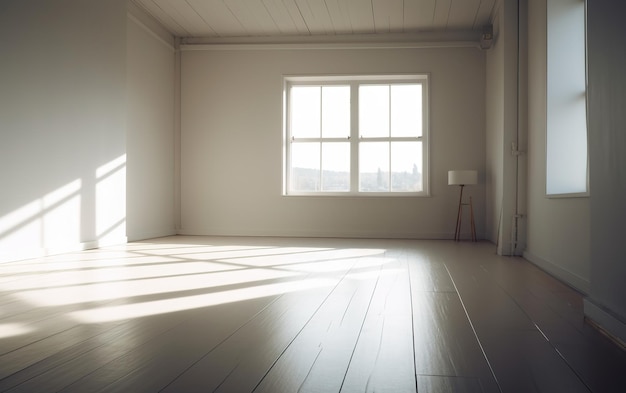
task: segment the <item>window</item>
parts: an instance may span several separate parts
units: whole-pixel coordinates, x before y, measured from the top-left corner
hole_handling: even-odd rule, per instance
[[[546,195],[551,196],[584,196],[588,194],[588,161],[586,99],[586,53],[585,0],[554,0],[547,3],[548,36],[547,65],[547,122],[546,145]]]
[[[427,132],[428,128],[427,115],[428,80],[426,75],[397,76],[321,77],[285,77],[285,170],[284,193],[288,195],[427,195]]]

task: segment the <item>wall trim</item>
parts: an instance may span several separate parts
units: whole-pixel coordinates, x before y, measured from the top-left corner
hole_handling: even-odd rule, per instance
[[[626,348],[626,323],[617,317],[606,308],[596,303],[593,299],[585,298],[583,302],[585,319],[586,317],[588,319],[602,331],[624,348]]]
[[[375,34],[357,34],[317,35],[307,36],[297,35],[274,37],[187,37],[181,38],[181,46],[187,50],[235,50],[266,49],[270,50],[283,49],[372,49],[423,48],[475,47],[480,48],[481,33],[473,30],[463,30],[465,31],[441,32],[401,33]]]
[[[128,19],[135,23],[137,26],[141,28],[156,40],[165,46],[173,52],[175,51],[175,47],[157,34],[136,17],[129,13],[127,15]]]
[[[230,51],[261,50],[342,50],[357,49],[361,50],[382,49],[421,49],[444,48],[479,48],[479,44],[472,41],[451,41],[449,42],[397,42],[379,43],[375,42],[369,43],[289,43],[267,44],[262,43],[244,44],[223,44],[219,43],[205,44],[180,44],[181,51],[217,51],[215,50]]]
[[[132,234],[128,234],[128,242],[132,242],[163,237],[174,236],[177,234],[175,228],[170,228],[170,229],[158,231],[148,232],[140,232]]]
[[[575,289],[586,295],[590,292],[590,282],[586,279],[538,256],[524,250],[523,256],[525,259],[534,264],[551,275],[571,286]]]
[[[239,236],[244,237],[300,237],[323,238],[353,238],[376,239],[437,240],[454,240],[454,233],[422,233],[384,232],[386,233],[364,231],[360,232],[356,231],[320,231],[298,230],[278,230],[274,231],[242,229],[228,230],[220,230],[208,228],[192,228],[188,227],[179,229],[176,234],[183,236],[231,236],[235,237]],[[461,242],[469,242],[471,237],[470,233],[461,233]],[[484,238],[481,233],[477,233],[478,242],[481,242]]]
[[[175,39],[155,21],[136,6],[129,2],[127,12],[127,18],[133,22],[162,44],[172,51],[175,51]]]

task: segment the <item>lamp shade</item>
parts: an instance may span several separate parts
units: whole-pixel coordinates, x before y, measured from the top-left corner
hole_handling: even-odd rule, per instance
[[[477,170],[449,170],[448,173],[448,185],[472,185],[477,184]]]

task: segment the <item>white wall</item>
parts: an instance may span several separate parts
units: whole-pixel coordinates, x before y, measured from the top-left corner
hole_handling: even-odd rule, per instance
[[[607,2],[588,2],[589,134],[591,205],[591,284],[590,297],[585,306],[585,313],[626,344],[626,259],[624,251],[626,212],[626,129],[626,96],[626,78],[623,73],[626,68],[626,25],[623,20],[622,3],[617,1]]]
[[[128,89],[127,178],[127,235],[130,241],[175,234],[174,177],[174,145],[175,51],[172,37],[168,37],[155,26],[148,27],[149,22],[135,9],[131,9],[127,22],[127,73]]]
[[[474,48],[449,49],[239,50],[184,51],[182,55],[182,133],[181,167],[182,234],[195,234],[397,237],[453,238],[459,189],[447,186],[447,171],[451,169],[479,169],[481,185],[467,188],[468,194],[473,196],[478,235],[484,234],[485,90],[485,70],[484,53]],[[282,76],[297,74],[332,74],[411,73],[431,73],[431,198],[380,198],[282,197]]]
[[[21,1],[2,1],[0,16],[0,144],[0,260],[15,259],[57,251],[125,240],[126,78],[126,0],[101,1],[97,0]]]
[[[523,256],[581,291],[585,292],[589,291],[590,269],[590,215],[589,198],[546,198],[546,180],[547,72],[547,19],[545,1],[533,0],[528,2],[528,88],[529,92],[528,107],[528,229],[528,244]]]

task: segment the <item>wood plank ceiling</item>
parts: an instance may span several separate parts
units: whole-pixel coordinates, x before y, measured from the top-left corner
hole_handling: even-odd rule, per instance
[[[489,24],[492,13],[498,0],[131,0],[157,20],[175,36],[189,38],[268,37],[303,36],[330,36],[372,34],[412,34],[428,32],[481,31],[484,25]]]

